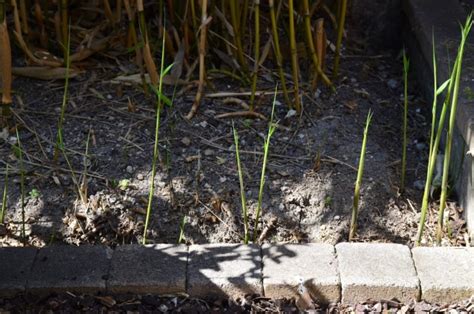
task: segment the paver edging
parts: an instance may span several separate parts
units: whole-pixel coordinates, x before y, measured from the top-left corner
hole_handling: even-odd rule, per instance
[[[149,246],[129,245],[120,247],[110,254],[111,250],[105,247],[88,247],[54,246],[40,249],[30,248],[0,248],[0,269],[7,269],[7,265],[18,265],[17,260],[23,261],[24,276],[4,285],[0,280],[0,296],[11,296],[12,292],[42,294],[53,292],[73,291],[87,293],[107,292],[172,294],[186,292],[192,297],[214,296],[235,298],[250,293],[256,293],[269,297],[299,297],[292,285],[299,284],[289,276],[301,274],[312,280],[307,287],[326,281],[333,292],[325,300],[316,298],[317,302],[323,303],[336,302],[351,303],[368,299],[389,299],[395,297],[404,302],[420,298],[430,302],[460,302],[474,293],[474,248],[421,247],[412,249],[400,244],[341,243],[334,246],[327,244],[281,244],[271,245],[213,244],[186,246],[163,244]],[[117,260],[121,255],[116,252],[127,251],[128,261],[119,272],[138,266],[133,273],[115,277],[113,270],[122,260]],[[166,283],[161,282],[163,271],[179,282],[167,290]],[[376,278],[377,272],[387,272],[389,276],[400,277],[395,280],[389,277],[389,285],[384,285],[388,278]],[[123,282],[118,284],[119,290],[110,289],[113,278],[125,278]],[[80,276],[86,273],[93,280],[89,283],[83,278],[71,278],[76,270]],[[52,278],[34,273],[45,269],[54,271]],[[357,260],[356,265],[347,263],[348,252]],[[272,279],[281,289],[267,288]],[[430,277],[442,275],[439,282],[430,282]],[[420,258],[422,252],[430,252],[434,257]],[[157,265],[166,265],[162,270],[153,268]],[[359,282],[361,275],[367,284]],[[74,269],[82,265],[86,270]],[[370,262],[364,262],[361,257],[366,257]],[[54,261],[50,266],[44,264],[49,261]],[[269,250],[277,253],[268,256]],[[381,258],[379,266],[373,265]],[[295,264],[296,272],[290,266]],[[177,277],[171,275],[177,270]],[[144,274],[138,273],[144,268]],[[390,259],[390,264],[383,259]],[[307,269],[298,270],[299,266]],[[21,257],[28,255],[27,260]],[[321,267],[315,270],[310,267]],[[401,282],[406,279],[407,285]],[[73,261],[70,266],[67,261]]]

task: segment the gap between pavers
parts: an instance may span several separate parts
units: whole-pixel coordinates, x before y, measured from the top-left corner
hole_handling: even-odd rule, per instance
[[[60,245],[62,246],[50,246],[39,249],[27,282],[27,291],[36,294],[46,294],[60,292],[95,293],[99,291],[105,291],[106,283],[110,260],[112,256],[112,249],[104,246],[95,246],[89,245],[76,247],[72,246]]]
[[[18,293],[25,292],[28,277],[30,276],[30,272],[34,262],[35,257],[39,249],[33,248],[11,247],[6,247],[4,248],[0,248],[0,296],[7,297],[12,296]]]
[[[203,245],[192,245],[189,247],[188,268],[187,291],[189,295],[197,297],[241,297],[247,294],[259,294],[263,295],[262,280],[261,248],[256,245],[228,244],[205,244]]]
[[[412,250],[414,260],[421,286],[422,297],[426,302],[449,303],[460,302],[474,295],[474,248],[436,247],[419,247]]]
[[[336,251],[341,281],[342,291],[342,303],[353,303],[369,299],[376,300],[388,300],[395,298],[404,303],[408,303],[413,300],[418,300],[420,296],[419,287],[419,283],[409,247],[399,244],[371,243],[341,243],[336,245]]]
[[[188,253],[188,247],[185,245],[155,244],[157,245],[131,245],[121,246],[115,249],[112,259],[107,284],[107,291],[112,293],[163,294],[186,293],[186,273]]]
[[[286,298],[293,297],[297,298],[299,294],[298,290],[301,283],[308,290],[315,301],[321,304],[326,304],[340,301],[340,282],[334,246],[327,244],[288,244],[276,245],[266,244],[262,246],[263,255],[263,286],[266,297],[275,298]]]

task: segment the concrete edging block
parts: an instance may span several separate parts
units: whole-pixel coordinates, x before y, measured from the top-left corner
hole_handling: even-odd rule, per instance
[[[341,294],[340,289],[340,282],[334,246],[327,244],[294,244],[274,245],[266,244],[262,246],[263,254],[263,284],[266,297],[275,298],[280,298],[297,297],[299,287],[302,281],[316,302],[324,304],[333,303],[340,301]]]
[[[209,296],[224,297],[240,297],[247,294],[262,294],[262,277],[261,250],[259,246],[255,245],[231,244],[206,244],[204,245],[191,245],[189,249],[188,276],[187,291],[189,295],[197,297]]]
[[[186,293],[186,272],[188,252],[188,247],[184,245],[157,244],[155,245],[129,245],[117,247],[113,255],[109,274],[107,282],[107,291],[114,293],[146,293],[161,294]]]
[[[34,262],[38,249],[34,248],[12,247],[6,247],[4,248],[0,248],[0,268],[1,272],[0,279],[0,296],[12,296],[18,293],[26,291],[27,280]]]
[[[60,245],[46,247],[39,250],[31,271],[27,284],[27,291],[37,294],[45,294],[55,292],[64,292],[68,291],[82,293],[95,293],[101,291],[105,291],[106,286],[105,284],[108,273],[110,259],[112,255],[112,250],[104,246],[83,246],[75,247],[73,246]]]
[[[336,252],[338,261],[341,280],[342,292],[342,303],[351,303],[363,301],[369,299],[375,300],[390,299],[395,298],[402,302],[407,303],[415,299],[419,299],[419,283],[409,248],[400,244],[370,243],[341,243],[336,245]]]
[[[413,257],[420,281],[422,297],[426,302],[449,303],[460,302],[474,295],[474,248],[435,247],[417,247],[412,250]]]

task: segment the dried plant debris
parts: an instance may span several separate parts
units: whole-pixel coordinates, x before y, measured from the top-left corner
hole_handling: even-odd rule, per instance
[[[297,302],[293,299],[272,299],[254,295],[250,295],[237,299],[200,299],[192,298],[186,295],[168,295],[164,296],[148,295],[85,295],[69,293],[55,294],[41,297],[29,295],[19,295],[13,298],[0,299],[0,312],[60,312],[67,313],[71,312],[116,313],[146,313],[150,312],[173,313],[391,313],[395,314],[416,313],[472,313],[474,309],[474,298],[453,304],[433,304],[422,301],[405,304],[400,303],[395,300],[370,301],[362,302],[353,305],[335,304],[322,305],[314,304],[311,309],[298,307]]]

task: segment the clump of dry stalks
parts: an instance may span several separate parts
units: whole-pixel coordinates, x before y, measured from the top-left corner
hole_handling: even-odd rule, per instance
[[[166,55],[174,61],[173,72],[163,81],[168,84],[185,85],[185,89],[196,86],[195,100],[187,117],[192,118],[197,111],[207,87],[213,88],[212,79],[223,75],[239,80],[241,84],[250,88],[250,105],[241,115],[260,117],[254,112],[258,109],[259,101],[257,90],[260,74],[265,74],[267,78],[273,75],[272,64],[277,68],[276,76],[282,89],[285,101],[290,108],[301,111],[300,88],[307,85],[315,89],[318,80],[333,88],[325,67],[327,41],[326,29],[330,29],[335,46],[333,77],[337,75],[347,4],[347,0],[326,1],[320,0],[236,0],[222,1],[200,0],[176,0],[158,1],[130,0],[104,1],[92,0],[85,1],[63,0],[44,1],[40,0],[0,0],[0,72],[3,115],[7,115],[11,99],[11,84],[12,74],[31,76],[41,79],[62,79],[66,76],[65,53],[68,30],[71,27],[71,69],[68,77],[73,77],[82,70],[87,70],[82,61],[96,53],[104,53],[116,55],[131,53],[140,73],[140,81],[146,91],[148,83],[156,87],[159,77],[154,58],[160,50],[161,40],[164,35]],[[10,38],[24,53],[28,66],[21,68],[12,68]],[[313,68],[309,76],[300,72],[301,61],[305,55]],[[287,64],[291,67],[291,76],[285,72]],[[198,73],[197,81],[193,81],[193,74]]]

